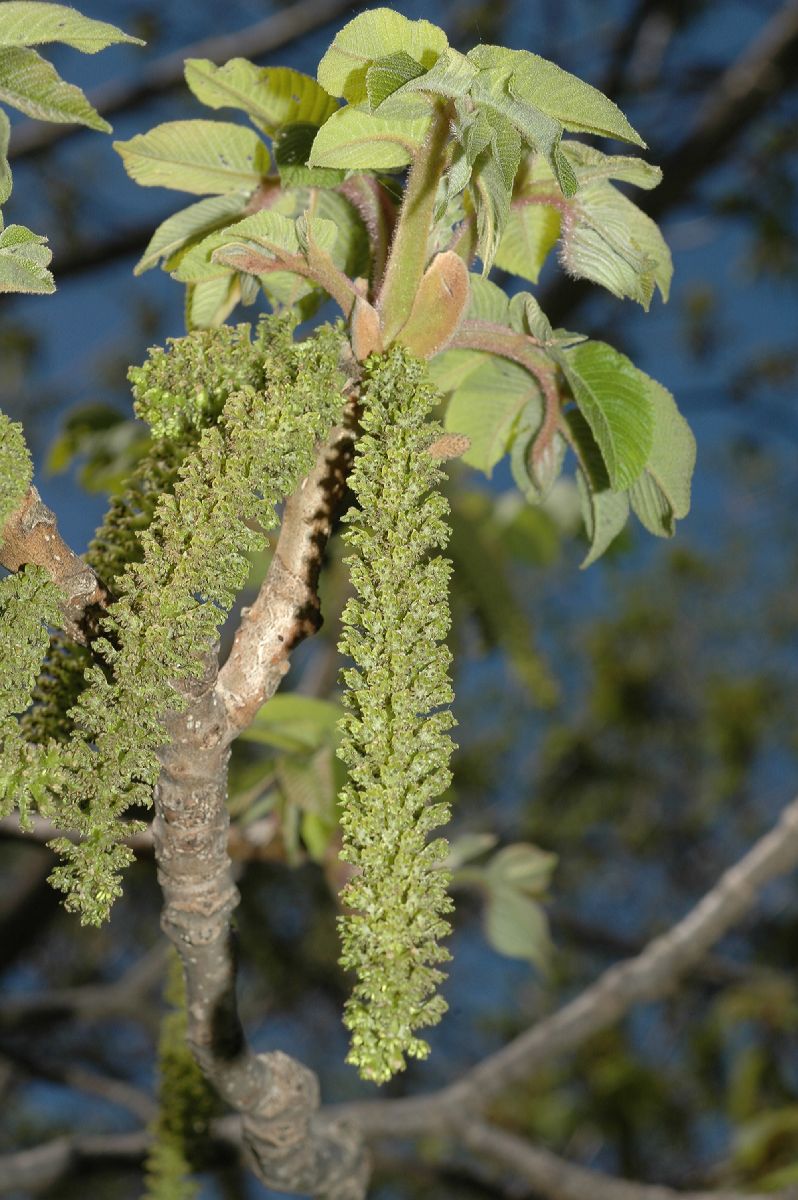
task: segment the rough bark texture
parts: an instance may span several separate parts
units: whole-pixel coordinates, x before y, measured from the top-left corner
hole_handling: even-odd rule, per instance
[[[91,568],[65,543],[58,530],[55,514],[45,505],[35,487],[30,487],[18,509],[7,521],[0,537],[0,563],[10,571],[17,571],[26,564],[37,565],[46,569],[64,597],[62,605],[64,632],[76,641],[88,645],[98,632],[98,620],[110,601],[109,593]]]

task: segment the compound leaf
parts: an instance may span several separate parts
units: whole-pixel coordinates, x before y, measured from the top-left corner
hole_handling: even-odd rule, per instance
[[[429,70],[449,46],[443,30],[425,20],[414,21],[387,8],[378,8],[360,14],[343,27],[321,60],[317,73],[318,81],[327,92],[334,96],[341,96],[351,103],[356,104],[368,99],[367,76],[370,66],[377,60],[401,53],[405,54],[417,62],[423,70]]]

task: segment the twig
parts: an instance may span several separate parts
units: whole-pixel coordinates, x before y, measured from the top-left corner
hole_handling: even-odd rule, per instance
[[[0,534],[0,564],[11,571],[18,571],[23,565],[32,564],[45,568],[62,594],[63,629],[72,639],[87,645],[96,634],[98,618],[109,602],[109,594],[92,569],[65,543],[58,530],[55,514],[43,503],[36,488],[31,486],[17,510],[7,521]]]
[[[348,402],[344,424],[334,429],[314,468],[294,494],[286,502],[279,538],[266,578],[252,607],[244,610],[231,652],[220,672],[216,689],[217,699],[227,714],[229,742],[247,726],[263,703],[274,694],[289,666],[290,653],[302,639],[317,631],[321,623],[317,587],[323,555],[344,490],[353,452],[355,419],[354,402]]]
[[[621,1179],[567,1162],[559,1157],[493,1125],[474,1120],[467,1120],[458,1132],[458,1137],[468,1149],[509,1169],[532,1186],[536,1194],[549,1200],[796,1200],[796,1188],[762,1194],[732,1190],[682,1191],[662,1186]]]
[[[229,815],[225,798],[230,741],[275,690],[287,667],[290,650],[319,624],[316,585],[321,559],[345,480],[354,437],[350,425],[337,429],[319,455],[315,468],[287,503],[274,560],[256,603],[244,617],[221,681],[214,656],[207,659],[204,677],[181,684],[189,704],[166,721],[171,742],[160,753],[162,769],[156,790],[153,829],[159,881],[164,895],[162,926],[181,956],[186,984],[189,1043],[204,1073],[223,1099],[241,1115],[243,1140],[256,1175],[268,1186],[331,1200],[363,1200],[370,1168],[357,1130],[333,1116],[318,1114],[318,1081],[312,1071],[281,1052],[256,1055],[247,1044],[238,1013],[236,998],[236,965],[230,918],[239,900],[227,851]]]
[[[298,0],[298,2],[235,33],[201,40],[183,47],[173,53],[157,59],[133,81],[113,80],[91,92],[88,97],[96,109],[105,116],[134,107],[146,100],[184,85],[184,63],[187,58],[204,58],[219,63],[241,56],[253,59],[272,53],[339,17],[361,7],[362,0]],[[13,129],[9,159],[37,154],[56,142],[80,133],[80,126],[44,125],[30,120]]]

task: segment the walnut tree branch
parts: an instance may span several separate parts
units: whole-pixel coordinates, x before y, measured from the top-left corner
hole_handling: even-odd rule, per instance
[[[262,704],[274,694],[289,666],[290,652],[306,637],[317,631],[321,623],[317,587],[323,556],[344,491],[354,449],[356,414],[354,400],[348,401],[342,424],[334,429],[318,457],[316,466],[286,503],[280,533],[268,572],[254,604],[245,610],[228,659],[220,671],[215,693],[227,716],[229,742],[249,724]]]
[[[187,707],[166,720],[171,742],[160,751],[162,769],[155,792],[154,845],[164,903],[161,925],[181,956],[185,979],[189,1044],[206,1078],[241,1117],[244,1144],[253,1170],[268,1187],[311,1195],[319,1200],[362,1200],[370,1170],[358,1130],[333,1116],[319,1114],[319,1083],[311,1070],[282,1052],[255,1054],[246,1042],[236,1003],[236,958],[230,919],[239,899],[228,853],[227,771],[230,742],[277,687],[288,666],[289,651],[320,624],[316,586],[323,552],[344,487],[353,444],[354,402],[350,400],[348,421],[334,432],[318,456],[316,467],[287,502],[275,555],[258,599],[243,619],[227,664],[220,674],[215,656],[208,656],[203,677],[180,684]]]
[[[62,605],[64,631],[76,641],[86,645],[96,636],[98,619],[110,600],[110,595],[93,570],[65,543],[58,530],[55,514],[43,502],[36,488],[31,486],[17,509],[7,521],[0,532],[0,564],[11,571],[18,571],[23,565],[32,564],[45,568],[64,597]]]
[[[667,1187],[618,1178],[570,1163],[546,1150],[532,1145],[521,1137],[479,1120],[472,1119],[465,1122],[459,1132],[460,1139],[469,1150],[502,1166],[531,1185],[536,1195],[547,1200],[660,1200],[795,1200],[796,1192],[793,1188],[765,1195],[739,1190],[680,1191]]]

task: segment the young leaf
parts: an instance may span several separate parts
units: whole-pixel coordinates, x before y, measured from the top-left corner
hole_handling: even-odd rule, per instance
[[[335,187],[345,179],[347,173],[343,170],[321,167],[310,167],[306,166],[319,127],[309,123],[294,123],[283,126],[275,135],[273,142],[273,153],[283,187]]]
[[[672,263],[670,251],[656,223],[610,183],[597,181],[581,188],[574,202],[569,218],[565,223],[560,255],[561,262],[569,274],[598,283],[620,298],[630,297],[648,311],[655,285],[660,289],[663,300],[667,301],[672,273]]]
[[[79,88],[64,81],[52,66],[34,50],[26,47],[0,45],[0,101],[7,103],[30,117],[56,123],[78,123],[99,131],[110,132],[112,128],[97,112]]]
[[[125,142],[115,142],[114,147],[121,156],[128,174],[142,186],[160,186],[197,194],[223,194],[235,192],[251,192],[269,171],[269,156],[265,145],[256,133],[239,125],[215,120],[189,120],[164,123]]]
[[[554,207],[538,204],[521,204],[511,208],[495,257],[495,265],[536,284],[548,254],[560,236],[560,215]]]
[[[220,67],[205,59],[188,59],[185,65],[185,75],[188,86],[201,102],[212,108],[234,107],[243,110],[259,129],[271,136],[286,123],[301,122],[319,127],[338,109],[338,103],[312,78],[290,68],[258,67],[243,58],[235,58]]]
[[[373,109],[377,108],[391,95],[410,81],[425,74],[423,67],[403,50],[394,54],[386,56],[377,60],[369,66],[366,76],[366,86],[369,106]]]
[[[511,474],[520,492],[529,503],[539,505],[543,503],[561,472],[567,444],[561,433],[555,433],[542,455],[535,456],[535,447],[541,424],[541,400],[537,398],[522,411],[517,423],[510,453]]]
[[[408,320],[394,339],[420,358],[429,358],[440,351],[451,338],[460,324],[469,300],[469,275],[466,265],[454,252],[447,251],[435,256],[421,280]]]
[[[653,407],[649,392],[648,378],[633,365],[629,359],[605,343],[594,341],[587,341],[562,351],[559,359],[578,406],[589,425],[604,461],[612,488],[617,492],[628,488],[641,473],[651,451],[654,423]]]
[[[229,195],[213,196],[199,201],[180,211],[162,223],[155,231],[144,253],[134,269],[134,274],[138,275],[157,265],[161,259],[167,267],[170,258],[194,239],[202,237],[243,217],[246,202],[244,196],[238,193]]]
[[[4,203],[10,194],[12,187],[12,175],[7,156],[10,132],[10,122],[4,111],[0,108],[0,204]]]
[[[643,158],[620,155],[607,155],[591,146],[576,140],[568,140],[562,144],[563,152],[573,165],[580,185],[601,179],[606,180],[610,179],[628,183],[648,191],[657,186],[662,181],[662,172],[660,168],[648,163]]]
[[[490,476],[495,465],[507,453],[519,415],[529,405],[538,405],[538,425],[542,416],[542,404],[537,383],[525,369],[514,363],[480,351],[454,350],[445,352],[430,363],[430,373],[437,387],[451,396],[444,421],[446,431],[464,434],[470,439],[470,446],[463,456],[463,461]]]
[[[600,557],[624,527],[628,519],[629,501],[627,493],[612,490],[604,460],[586,419],[579,410],[569,410],[564,416],[570,431],[571,441],[580,463],[576,473],[577,487],[584,524],[589,546],[589,552],[581,564],[582,570],[590,565]]]
[[[379,70],[381,62],[390,62],[393,58],[381,60],[371,66],[367,75],[367,84],[371,106],[381,108],[381,115],[414,116],[423,115],[435,99],[461,100],[467,97],[473,80],[477,74],[476,70],[466,57],[450,47],[438,59],[429,71],[425,71],[406,55],[409,61],[405,68],[408,77],[399,84],[398,72],[384,76],[379,84],[372,89],[370,82],[374,73]],[[413,63],[416,69],[411,76],[409,63]],[[392,84],[398,85],[388,91]]]
[[[630,142],[645,147],[643,141],[617,106],[598,90],[548,60],[525,50],[509,50],[498,46],[479,45],[467,57],[481,70],[490,69],[504,72],[509,79],[509,90],[513,96],[530,104],[552,117],[569,131],[586,132]]]
[[[231,267],[231,254],[250,251],[263,261],[263,269],[268,269],[268,264],[301,254],[295,221],[274,210],[262,210],[211,234],[195,246],[178,264],[174,277],[184,282],[198,282],[206,278],[213,278]],[[319,235],[327,246],[332,245],[338,232],[332,221],[321,221]],[[225,251],[225,256],[214,257],[219,251]]]
[[[242,297],[238,276],[229,273],[219,277],[188,285],[186,290],[185,321],[187,330],[215,328],[223,324]]]
[[[46,244],[46,238],[18,225],[9,225],[0,232],[0,292],[21,292],[41,294],[51,294],[55,289],[54,279],[47,269],[51,259],[51,252]]]
[[[527,960],[544,972],[548,969],[551,953],[551,945],[546,914],[540,904],[525,895],[514,887],[497,886],[490,889],[485,912],[485,932],[487,939],[496,951],[505,956]]]
[[[339,739],[338,724],[343,712],[341,706],[333,702],[291,693],[285,694],[279,693],[259,710],[253,721],[241,734],[241,739],[272,746],[283,751],[294,752],[313,751],[323,746],[336,746]]]
[[[500,850],[489,861],[485,869],[490,885],[510,887],[533,897],[542,897],[548,889],[552,874],[557,864],[558,856],[542,850],[537,846],[526,843],[515,843]]]
[[[643,472],[630,489],[629,497],[633,510],[648,531],[658,536],[672,536],[675,529],[675,520],[686,516],[690,507],[690,484],[696,456],[695,440],[689,426],[679,411],[671,394],[653,379],[648,379],[648,393],[653,407],[654,425],[652,448]]]
[[[27,0],[5,0],[0,11],[0,46],[12,46],[23,47],[52,42],[60,42],[88,54],[93,54],[115,43],[145,44],[142,40],[125,34],[112,25],[83,16],[72,8],[61,4]]]
[[[381,117],[359,109],[345,107],[335,112],[319,130],[313,143],[308,163],[311,167],[331,167],[362,170],[395,170],[407,165],[423,143],[429,128],[430,117],[422,117],[411,120]]]
[[[424,70],[429,70],[449,46],[443,30],[424,20],[414,21],[387,8],[378,8],[358,15],[339,32],[320,62],[317,73],[318,81],[327,92],[334,96],[341,96],[351,103],[356,104],[368,99],[367,74],[372,63],[387,56],[403,53],[415,60]]]

